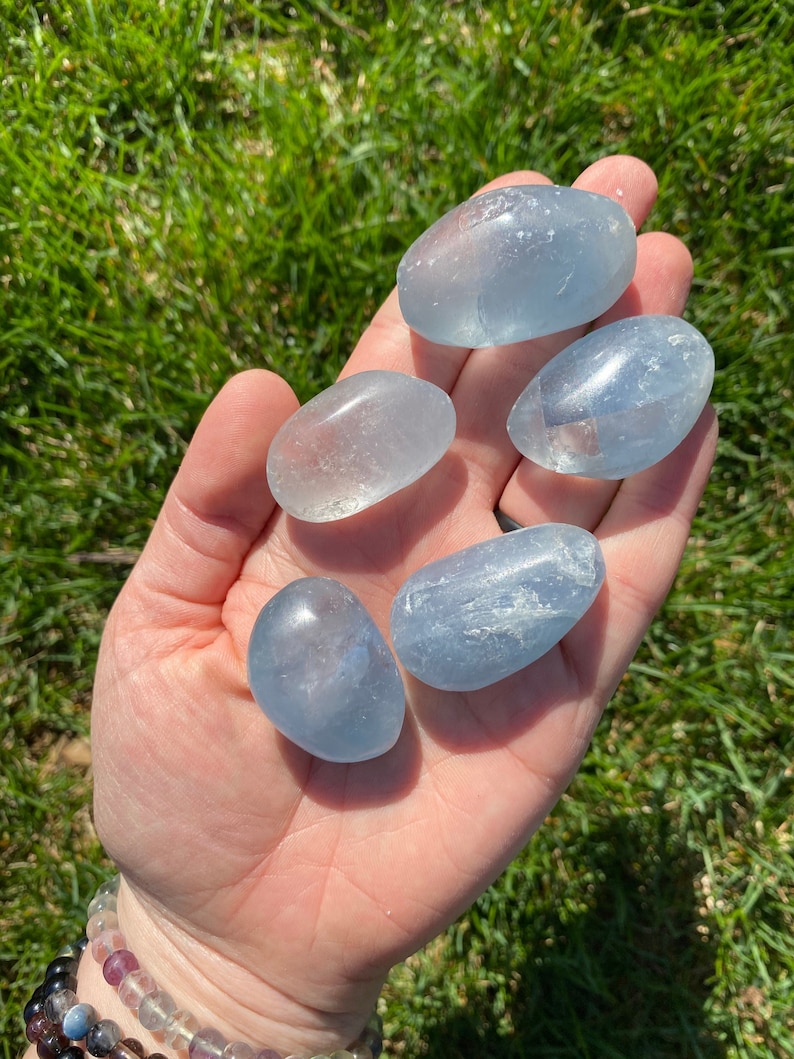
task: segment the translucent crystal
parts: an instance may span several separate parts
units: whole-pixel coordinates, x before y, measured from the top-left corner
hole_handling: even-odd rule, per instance
[[[518,671],[549,651],[573,626],[593,603],[604,578],[605,568],[599,544],[589,532],[570,524],[550,523],[518,530],[473,546],[428,564],[409,577],[397,593],[390,616],[393,646],[403,666],[427,684],[445,690],[465,691],[480,689]]]
[[[596,330],[564,349],[541,369],[516,402],[507,420],[508,434],[521,453],[546,468],[568,474],[607,479],[619,479],[649,467],[671,452],[691,430],[708,398],[714,375],[714,355],[707,341],[693,326],[676,317],[647,315],[630,318]]]
[[[138,1018],[141,1025],[150,1030],[156,1032],[162,1030],[171,1016],[176,1010],[176,1004],[171,995],[162,989],[159,989],[142,997],[138,1010]]]
[[[359,762],[382,754],[397,741],[404,718],[404,692],[399,672],[385,640],[360,601],[349,589],[333,579],[315,577],[296,580],[277,593],[262,609],[253,628],[248,649],[248,676],[252,695],[276,728],[300,747],[318,757],[335,762]]]
[[[163,1027],[163,1035],[165,1043],[173,1048],[178,1049],[188,1046],[193,1037],[200,1027],[199,1022],[193,1014],[185,1009],[177,1009],[169,1017]]]
[[[283,425],[272,442],[267,463],[268,483],[278,503],[293,516],[309,522],[324,522],[347,517],[374,504],[417,480],[443,456],[455,434],[455,412],[449,396],[436,385],[402,373],[377,370],[359,373],[338,382],[309,401]]]
[[[472,347],[500,345],[550,334],[595,319],[618,299],[633,277],[636,261],[636,235],[632,220],[621,206],[605,196],[567,187],[531,185],[497,189],[468,200],[439,219],[406,252],[396,272],[401,312],[412,330],[438,343]]]

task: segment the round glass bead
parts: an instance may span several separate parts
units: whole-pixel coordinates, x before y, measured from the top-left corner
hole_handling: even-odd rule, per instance
[[[59,974],[76,974],[80,962],[74,957],[65,955],[57,957],[51,961],[47,967],[45,974],[45,981]]]
[[[170,1047],[177,1049],[188,1047],[191,1041],[200,1027],[198,1020],[191,1012],[185,1009],[178,1009],[171,1014],[163,1028],[164,1041]]]
[[[91,943],[92,956],[97,963],[103,964],[110,954],[115,951],[126,948],[126,940],[123,934],[117,929],[109,929],[102,932],[95,937]]]
[[[96,895],[105,894],[117,894],[120,886],[121,877],[118,873],[113,876],[99,885],[96,892]]]
[[[157,1052],[153,1052],[155,1053],[150,1053],[148,1059],[169,1059],[163,1053]]]
[[[66,1037],[54,1026],[50,1025],[41,1035],[36,1042],[37,1053],[40,1059],[55,1059],[70,1043]]]
[[[254,1059],[282,1059],[281,1054],[269,1048],[262,1049],[255,1055]]]
[[[49,1019],[54,1023],[58,1023],[62,1022],[65,1012],[78,1003],[78,999],[76,993],[69,989],[55,991],[46,999],[44,1010]]]
[[[62,1022],[64,1032],[72,1040],[82,1040],[90,1029],[98,1020],[98,1015],[95,1009],[88,1003],[76,1003],[64,1014]]]
[[[131,972],[123,978],[118,988],[118,995],[124,1005],[130,1009],[137,1010],[142,999],[147,995],[156,991],[157,986],[152,976],[144,970],[140,969]]]
[[[95,1023],[87,1033],[85,1039],[86,1052],[92,1056],[103,1057],[108,1056],[112,1048],[120,1041],[122,1036],[120,1028],[117,1023],[109,1019],[102,1019]]]
[[[189,1046],[189,1053],[190,1059],[221,1059],[227,1043],[222,1034],[214,1028],[202,1028],[195,1035]]]
[[[75,942],[67,944],[61,947],[56,954],[55,958],[59,958],[64,956],[79,960],[83,953],[86,946],[86,938],[83,936]]]
[[[345,1049],[341,1049],[335,1051],[330,1054],[330,1059],[354,1059],[353,1054],[349,1050]]]
[[[87,916],[89,919],[98,912],[109,910],[116,912],[117,908],[117,897],[115,893],[97,893],[88,905]]]
[[[85,1054],[82,1048],[76,1045],[69,1045],[58,1054],[58,1059],[85,1059]]]
[[[119,924],[118,916],[116,912],[111,910],[102,910],[89,918],[86,927],[86,934],[89,940],[93,941],[98,935],[107,930],[117,929]]]
[[[39,984],[36,988],[24,1008],[23,1015],[25,1022],[29,1022],[33,1015],[43,1010],[45,1000],[43,986]]]
[[[77,980],[75,974],[62,973],[53,976],[46,980],[43,986],[43,995],[46,1003],[46,998],[59,991],[66,990],[76,991],[77,985]]]
[[[111,1050],[108,1054],[108,1059],[141,1059],[142,1053],[135,1051],[121,1041],[119,1041]]]
[[[127,949],[119,949],[109,955],[103,964],[103,976],[110,985],[117,987],[123,978],[132,971],[139,969],[139,962],[133,953]]]
[[[51,1027],[51,1021],[47,1016],[44,1010],[40,1010],[31,1015],[26,1021],[26,1036],[29,1042],[33,1043],[39,1040],[46,1030]]]
[[[138,1018],[141,1025],[152,1032],[157,1032],[163,1029],[169,1018],[176,1011],[176,1005],[172,997],[165,990],[159,989],[148,994],[141,1000],[138,1010]]]
[[[222,1054],[222,1059],[254,1059],[254,1049],[247,1043],[238,1041],[228,1044],[225,1048]]]
[[[140,1057],[145,1057],[145,1048],[141,1041],[135,1038],[128,1037],[123,1039],[120,1044],[125,1046],[135,1054]]]
[[[368,1046],[373,1054],[374,1059],[378,1059],[382,1052],[383,1048],[382,1038],[379,1032],[368,1025],[361,1034],[359,1038],[359,1042]]]
[[[382,1037],[383,1033],[383,1019],[377,1010],[373,1010],[366,1024],[368,1028],[373,1029]]]
[[[372,1051],[367,1044],[360,1041],[358,1041],[350,1045],[349,1050],[355,1059],[374,1059]]]

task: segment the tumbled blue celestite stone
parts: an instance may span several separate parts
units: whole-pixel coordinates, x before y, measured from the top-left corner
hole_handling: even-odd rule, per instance
[[[367,508],[416,481],[443,457],[455,434],[456,418],[453,405],[447,393],[429,382],[399,372],[374,370],[351,375],[316,396],[285,422],[272,441],[267,463],[267,478],[272,493],[285,512],[308,522],[325,522],[343,518]]]
[[[296,744],[317,757],[334,762],[360,762],[385,753],[397,740],[403,723],[405,707],[404,690],[397,666],[386,642],[360,600],[344,585],[329,578],[311,577],[295,580],[274,596],[260,611],[250,638],[247,659],[249,686],[254,698],[275,727]]]
[[[653,465],[673,450],[691,430],[709,397],[714,375],[714,355],[708,342],[694,327],[677,317],[645,315],[626,319],[598,329],[564,349],[540,370],[515,404],[506,422],[510,438],[522,454],[544,467],[558,472],[603,479],[620,479]]]
[[[632,219],[618,203],[602,195],[568,187],[528,185],[497,189],[472,198],[443,216],[413,243],[398,266],[397,282],[401,312],[412,330],[437,343],[474,347],[501,345],[542,336],[592,321],[616,301],[633,278],[636,261],[636,235]]]
[[[604,579],[605,567],[599,544],[591,533],[570,524],[550,523],[517,530],[473,546],[426,565],[407,579],[396,596],[391,613],[392,644],[402,665],[424,682],[442,690],[465,691],[480,689],[520,670],[550,650],[581,618],[593,602]]]

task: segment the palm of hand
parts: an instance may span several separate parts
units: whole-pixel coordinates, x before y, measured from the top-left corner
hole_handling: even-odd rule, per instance
[[[300,525],[276,509],[262,481],[267,449],[275,430],[298,405],[285,383],[261,371],[232,380],[202,421],[149,544],[109,620],[97,681],[94,724],[97,823],[103,840],[145,901],[288,996],[328,1009],[356,1006],[353,997],[455,917],[498,872],[540,823],[577,767],[602,709],[670,584],[710,465],[714,433],[708,416],[667,461],[623,484],[565,480],[529,466],[510,446],[503,428],[508,409],[537,368],[572,335],[495,351],[441,350],[410,336],[391,297],[356,350],[346,371],[380,367],[417,373],[450,391],[459,417],[456,440],[445,459],[414,487],[345,522],[321,526]],[[433,559],[499,533],[492,511],[496,505],[524,524],[553,520],[575,522],[598,533],[607,561],[607,586],[594,607],[558,648],[515,677],[475,694],[441,693],[407,677],[408,719],[397,747],[382,759],[351,766],[324,764],[285,742],[252,703],[245,681],[245,650],[256,614],[273,593],[298,576],[335,576],[357,593],[384,632],[394,592],[409,573]],[[642,236],[636,281],[609,317],[682,310],[689,281],[688,255],[671,237]],[[626,158],[606,160],[576,183],[608,195],[625,188],[623,203],[639,224],[653,201],[654,180],[645,166]]]

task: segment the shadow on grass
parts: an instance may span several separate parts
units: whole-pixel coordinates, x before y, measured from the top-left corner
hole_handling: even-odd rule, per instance
[[[586,885],[577,885],[577,893],[586,895],[583,908],[549,899],[548,891],[536,904],[531,886],[519,897],[525,907],[512,910],[513,930],[520,930],[526,956],[522,965],[498,965],[498,959],[484,958],[480,978],[464,1006],[425,1032],[429,1056],[487,1059],[568,1059],[724,1059],[728,1051],[710,1034],[705,1012],[715,961],[714,945],[697,930],[700,917],[692,880],[704,871],[699,856],[680,850],[668,831],[666,813],[660,806],[648,814],[618,816],[578,839],[569,862],[566,849],[555,859],[561,872],[575,872]],[[510,982],[506,1018],[512,1031],[499,1030],[497,982]],[[551,882],[551,890],[573,893],[573,887]]]

